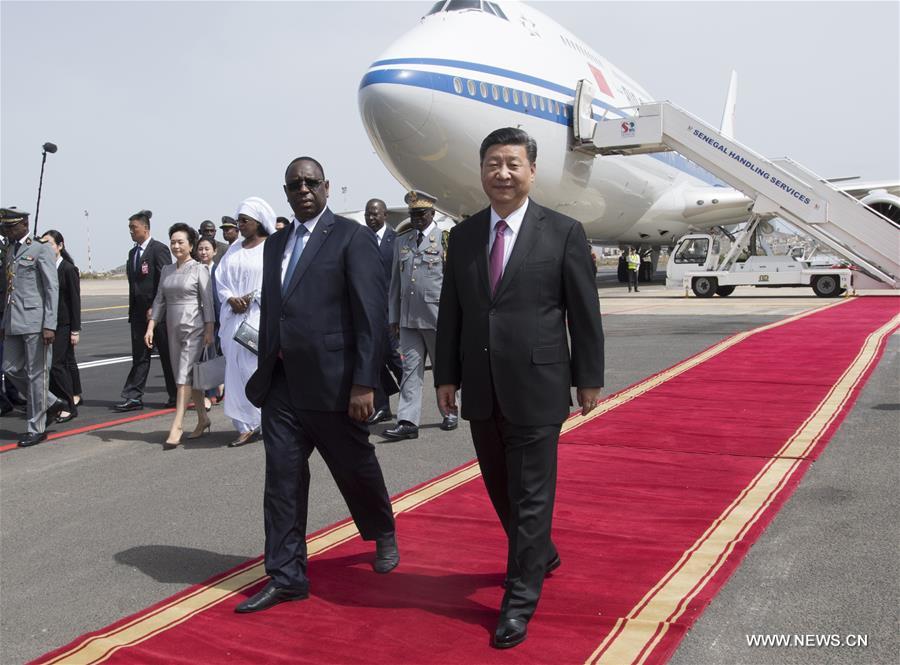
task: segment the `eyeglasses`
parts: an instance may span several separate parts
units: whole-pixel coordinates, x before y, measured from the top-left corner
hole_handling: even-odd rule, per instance
[[[292,192],[297,192],[301,190],[304,184],[310,192],[319,188],[325,180],[312,178],[300,178],[300,179],[289,182],[285,184],[285,190]]]

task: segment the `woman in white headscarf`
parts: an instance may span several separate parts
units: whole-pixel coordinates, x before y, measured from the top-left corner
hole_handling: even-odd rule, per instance
[[[219,338],[226,361],[224,413],[231,418],[239,436],[229,446],[241,446],[258,438],[261,417],[259,409],[250,404],[245,395],[245,385],[257,368],[258,359],[256,354],[233,338],[243,325],[243,333],[251,326],[254,332],[259,330],[260,296],[262,286],[264,242],[267,236],[275,232],[276,215],[270,205],[261,198],[251,196],[241,203],[235,216],[242,239],[234,242],[222,258],[216,270],[216,282],[218,297],[221,304]]]

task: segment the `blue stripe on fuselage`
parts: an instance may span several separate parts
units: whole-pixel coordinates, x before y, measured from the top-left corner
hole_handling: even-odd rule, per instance
[[[499,84],[453,76],[448,74],[411,69],[383,69],[366,72],[358,89],[374,84],[398,84],[443,92],[493,106],[535,117],[566,126],[572,126],[573,105],[545,97],[545,110],[541,109],[539,103],[535,106],[521,104],[526,91],[518,90],[520,101],[516,104],[513,99],[513,88]],[[403,58],[375,62],[372,66],[404,64],[417,64],[449,66],[501,76],[540,87],[574,97],[574,90],[545,80],[504,69],[460,61],[424,58]],[[709,185],[722,186],[726,184],[678,153],[665,152],[648,155]],[[629,116],[623,110],[595,98],[592,103],[620,117]],[[461,93],[456,92],[453,85],[454,78],[460,78],[463,88]],[[476,95],[468,94],[467,84],[470,79],[476,86]],[[547,101],[555,101],[560,107],[559,114],[551,109]],[[480,86],[483,82],[488,88],[488,94],[485,98],[480,95]],[[493,98],[493,84],[500,88],[498,99]],[[502,92],[504,88],[509,88],[509,98],[505,101]],[[603,117],[593,112],[593,118],[599,121]],[[533,99],[536,93],[526,92]],[[561,111],[565,105],[567,116]]]

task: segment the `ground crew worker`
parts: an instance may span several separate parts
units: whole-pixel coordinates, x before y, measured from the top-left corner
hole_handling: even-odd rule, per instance
[[[405,200],[409,208],[412,230],[398,237],[396,241],[389,300],[389,323],[394,334],[398,332],[403,369],[396,426],[382,432],[387,439],[397,440],[417,438],[420,418],[426,352],[430,358],[434,359],[437,317],[443,277],[445,237],[434,221],[434,197],[424,192],[413,190],[406,195]],[[442,412],[441,430],[454,430],[458,424],[456,414]]]
[[[64,404],[49,391],[49,371],[52,361],[52,346],[57,326],[58,278],[55,254],[50,247],[29,237],[28,213],[12,209],[0,209],[0,221],[9,243],[3,268],[7,275],[6,306],[0,332],[4,345],[3,371],[21,394],[27,396],[27,433],[21,436],[18,442],[19,447],[32,446],[46,439],[46,423]]]
[[[628,291],[631,292],[633,287],[635,292],[639,292],[638,285],[638,273],[640,266],[641,260],[640,256],[633,247],[628,247],[626,258],[628,273]]]

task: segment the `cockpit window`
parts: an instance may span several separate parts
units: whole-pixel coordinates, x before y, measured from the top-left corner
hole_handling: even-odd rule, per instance
[[[450,0],[446,7],[446,11],[456,11],[468,9],[476,9],[481,10],[482,1],[478,0]]]
[[[508,20],[508,19],[500,7],[496,4],[492,2],[484,2],[485,6],[490,9],[501,19]]]
[[[476,10],[491,14],[508,21],[507,17],[500,7],[495,2],[487,2],[479,0],[445,0],[439,0],[426,15],[431,15],[442,12],[469,10]]]

